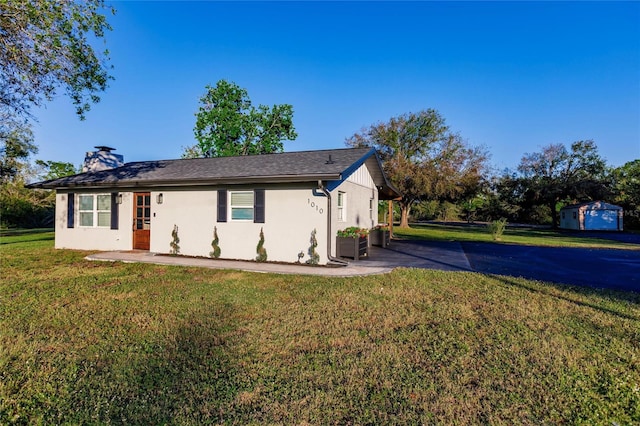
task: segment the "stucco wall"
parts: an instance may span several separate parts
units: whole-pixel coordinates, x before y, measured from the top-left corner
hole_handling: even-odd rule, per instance
[[[233,221],[229,212],[226,222],[216,222],[217,214],[217,189],[238,190],[253,190],[256,186],[211,187],[188,190],[169,189],[152,192],[151,244],[150,251],[158,253],[170,253],[171,233],[175,224],[178,227],[180,254],[194,256],[210,256],[214,225],[217,229],[221,251],[221,258],[231,259],[254,260],[257,255],[256,251],[261,227],[265,238],[264,247],[267,251],[268,261],[297,262],[299,251],[304,253],[303,262],[310,258],[307,253],[310,245],[311,232],[315,229],[318,246],[316,250],[320,256],[320,264],[327,263],[326,248],[326,198],[314,196],[312,187],[264,185],[259,187],[265,190],[265,223],[254,223],[250,221]],[[158,205],[155,198],[159,192],[163,192],[163,203]]]
[[[79,223],[77,194],[110,194],[110,191],[92,190],[80,190],[75,192],[75,213],[74,228],[67,228],[67,201],[70,193],[61,191],[56,194],[55,226],[55,247],[85,250],[130,250],[132,246],[132,198],[130,193],[122,193],[122,204],[116,206],[119,210],[118,230],[113,230],[108,227],[81,227]]]
[[[378,210],[378,194],[367,168],[363,165],[344,181],[338,184],[331,192],[332,201],[331,212],[328,211],[328,200],[317,188],[316,184],[265,185],[183,188],[170,187],[153,189],[151,195],[150,252],[170,253],[171,235],[174,225],[178,226],[180,255],[209,257],[215,225],[217,229],[222,258],[231,259],[254,260],[261,227],[265,237],[264,247],[267,251],[269,261],[294,262],[298,260],[298,253],[304,253],[303,262],[309,259],[308,252],[312,230],[316,230],[317,245],[316,250],[320,257],[320,264],[327,264],[327,215],[332,214],[331,253],[335,256],[335,238],[338,230],[351,226],[370,228],[377,224]],[[119,189],[123,202],[119,206],[119,229],[79,227],[78,202],[76,198],[75,227],[71,229],[67,228],[67,193],[62,191],[56,195],[55,247],[94,250],[131,250],[133,242],[132,222],[133,218],[133,189]],[[252,190],[256,188],[265,189],[265,224],[232,220],[229,212],[226,222],[217,222],[218,190]],[[346,194],[346,215],[344,221],[337,222],[337,194],[341,191]],[[76,194],[110,194],[112,190],[76,190]],[[162,192],[163,203],[158,204],[156,196]],[[370,212],[370,199],[374,208]]]
[[[331,192],[332,200],[332,255],[336,256],[335,239],[338,230],[353,226],[370,229],[378,224],[378,193],[366,165],[363,165]],[[346,212],[344,221],[338,221],[338,192],[344,192],[346,195]],[[370,200],[373,200],[372,205],[373,208],[371,212],[369,208],[370,204]]]

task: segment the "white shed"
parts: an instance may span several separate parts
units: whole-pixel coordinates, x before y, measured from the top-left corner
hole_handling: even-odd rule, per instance
[[[560,228],[565,229],[578,230],[619,231],[623,231],[623,208],[616,205],[606,203],[602,201],[595,201],[566,206],[560,210]]]

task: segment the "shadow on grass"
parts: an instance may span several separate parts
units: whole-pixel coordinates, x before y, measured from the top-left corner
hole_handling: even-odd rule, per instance
[[[569,302],[579,306],[586,307],[621,318],[636,321],[640,321],[640,317],[579,300],[563,295],[548,291],[543,287],[535,287],[507,276],[494,274],[485,274],[488,276],[507,285],[519,287],[529,291]],[[640,293],[611,290],[598,289],[587,287],[581,287],[552,283],[545,283],[545,286],[554,287],[566,294],[568,290],[588,297],[594,295],[611,299],[616,299],[621,301],[640,305]]]
[[[113,362],[110,368],[95,375],[73,392],[80,399],[74,404],[81,408],[70,422],[82,423],[165,424],[183,423],[190,424],[212,423],[217,424],[227,422],[237,417],[240,413],[236,411],[234,402],[239,392],[248,381],[239,364],[236,349],[238,331],[232,307],[218,304],[207,308],[198,308],[185,317],[172,334],[134,347],[125,348],[123,352],[135,352]],[[129,358],[134,358],[131,363],[127,362]]]
[[[54,232],[54,228],[40,228],[28,229],[20,228],[18,229],[4,229],[0,230],[0,237],[17,236],[37,234],[41,233]]]
[[[0,245],[5,245],[21,243],[40,241],[51,241],[55,239],[55,235],[53,231],[48,230],[35,233],[31,232],[27,232],[18,234],[13,234],[5,236],[0,236]]]

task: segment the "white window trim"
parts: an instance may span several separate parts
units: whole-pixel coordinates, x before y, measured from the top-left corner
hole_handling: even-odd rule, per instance
[[[345,192],[340,191],[338,192],[337,203],[337,218],[338,222],[346,222],[347,214],[346,215],[347,209],[347,196]],[[339,202],[342,201],[342,203]]]
[[[237,190],[233,191],[228,191],[228,217],[230,221],[237,222],[253,222],[255,217],[255,194],[253,190]],[[232,205],[233,195],[238,193],[251,193],[251,205]],[[235,219],[233,216],[233,208],[242,208],[247,209],[250,207],[252,212],[251,218],[247,219]]]
[[[78,227],[83,228],[110,228],[111,224],[111,219],[110,219],[106,225],[99,225],[99,213],[109,213],[109,219],[111,216],[111,210],[113,207],[111,204],[111,194],[106,194],[102,193],[98,194],[91,194],[81,193],[77,195],[77,219]],[[109,202],[109,210],[98,210],[98,196],[104,196],[108,198]],[[80,199],[82,197],[92,197],[93,201],[92,206],[93,206],[92,210],[83,210]],[[82,213],[87,213],[92,212],[92,225],[83,225],[81,218]]]

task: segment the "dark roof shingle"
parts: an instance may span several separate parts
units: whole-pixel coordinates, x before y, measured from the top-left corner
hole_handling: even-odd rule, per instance
[[[29,188],[46,188],[50,189],[95,186],[113,186],[117,187],[196,184],[217,184],[263,182],[305,182],[317,180],[339,180],[342,174],[354,166],[376,157],[375,150],[368,148],[348,148],[327,150],[292,152],[247,156],[131,162],[115,169],[84,173],[53,180],[30,184]],[[376,170],[376,176],[381,172]]]

